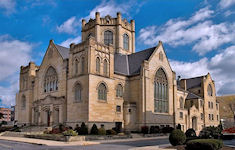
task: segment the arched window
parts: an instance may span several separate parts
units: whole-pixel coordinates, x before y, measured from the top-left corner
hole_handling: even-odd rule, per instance
[[[84,73],[85,69],[85,58],[83,56],[81,59],[81,73]]]
[[[23,95],[21,101],[21,108],[24,109],[26,108],[26,99],[25,95]]]
[[[180,97],[180,101],[179,99],[180,104],[180,108],[183,109],[184,107],[184,101],[183,97]]]
[[[167,77],[163,69],[161,67],[156,73],[154,81],[154,110],[155,112],[166,113],[168,112],[168,84]]]
[[[44,92],[47,92],[54,91],[58,90],[58,79],[56,71],[53,67],[49,67],[45,75],[44,82]]]
[[[75,65],[75,74],[78,74],[78,60],[76,58],[75,63],[74,67]]]
[[[98,56],[96,59],[96,72],[99,73],[100,73],[100,58]]]
[[[106,45],[113,44],[113,33],[110,31],[108,30],[104,32],[104,44]]]
[[[103,69],[104,75],[107,75],[108,73],[108,63],[106,59],[104,60]]]
[[[129,36],[126,34],[124,34],[123,37],[123,47],[125,50],[129,50]]]
[[[116,97],[123,97],[123,88],[121,84],[118,84],[116,88]]]
[[[75,89],[75,94],[74,92],[75,96],[75,101],[77,102],[81,101],[81,93],[82,89],[80,84],[76,84]]]
[[[209,84],[207,88],[207,91],[209,96],[213,96],[213,92],[211,84]]]
[[[101,100],[107,100],[107,89],[104,83],[101,83],[98,88],[98,99]]]

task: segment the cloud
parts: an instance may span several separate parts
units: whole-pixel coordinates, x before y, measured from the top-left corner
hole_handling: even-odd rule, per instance
[[[179,75],[184,78],[186,78],[204,75],[206,75],[209,71],[212,76],[212,77],[215,81],[217,92],[219,95],[230,94],[234,94],[235,92],[235,81],[234,77],[235,71],[234,69],[235,63],[234,59],[235,55],[235,45],[234,45],[225,49],[225,50],[218,54],[212,57],[211,59],[203,58],[198,61],[192,62],[185,62],[173,60],[170,60],[171,65],[174,71],[176,71],[177,75]]]
[[[4,13],[8,15],[10,14],[14,12],[15,12],[15,7],[16,3],[15,0],[0,0],[0,9],[2,9],[6,12]]]
[[[80,21],[77,20],[75,16],[74,16],[70,18],[63,23],[59,26],[57,26],[57,30],[60,34],[61,33],[76,34],[77,30],[78,25],[79,27]]]
[[[15,102],[15,94],[18,88],[18,79],[19,75],[18,73],[21,65],[25,65],[29,62],[31,58],[30,54],[32,50],[33,46],[33,45],[27,42],[22,41],[15,39],[14,39],[8,35],[1,35],[0,38],[0,46],[1,44],[0,51],[0,99],[2,99],[2,103],[8,106],[9,106]],[[7,86],[1,85],[1,83],[6,83]]]
[[[141,29],[139,35],[138,40],[143,41],[144,44],[154,46],[160,40],[174,47],[178,46],[183,45],[193,44],[193,50],[197,52],[199,55],[203,55],[213,50],[218,48],[222,45],[228,43],[233,43],[235,39],[235,30],[234,32],[235,23],[230,23],[226,22],[218,24],[213,24],[213,22],[209,19],[213,16],[214,12],[207,7],[205,7],[196,12],[196,13],[187,20],[179,18],[175,19],[171,19],[161,26],[149,26]]]
[[[96,12],[100,12],[101,17],[103,17],[107,15],[109,15],[113,17],[115,17],[117,12],[121,12],[121,13],[126,15],[129,16],[130,8],[132,7],[136,7],[137,10],[142,4],[138,5],[137,4],[135,1],[129,0],[131,1],[127,1],[124,3],[115,3],[115,1],[107,1],[103,0],[100,4],[90,11],[89,15],[84,18],[87,20],[89,20],[91,18],[95,18],[95,14]]]
[[[61,43],[60,44],[60,45],[65,47],[69,47],[71,43],[75,43],[76,44],[80,42],[81,42],[81,36],[78,36],[74,38],[70,38],[66,40]]]
[[[219,4],[219,6],[223,9],[227,8],[235,4],[235,0],[221,0]]]

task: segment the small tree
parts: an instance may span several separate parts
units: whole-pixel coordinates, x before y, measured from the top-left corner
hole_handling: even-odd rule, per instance
[[[90,134],[95,135],[99,134],[98,133],[98,129],[96,125],[97,124],[93,124],[92,128],[91,129]]]
[[[84,122],[82,122],[81,127],[79,131],[79,134],[82,135],[87,135],[88,133],[88,129]]]

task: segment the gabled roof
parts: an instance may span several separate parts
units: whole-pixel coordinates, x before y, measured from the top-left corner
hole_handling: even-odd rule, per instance
[[[140,74],[140,71],[141,65],[144,60],[148,60],[156,48],[157,47],[152,47],[129,55],[125,55],[117,53],[114,56],[114,71],[115,73],[124,75],[131,76]]]
[[[68,59],[69,57],[69,48],[68,48],[55,44],[55,45],[63,59]]]
[[[195,94],[191,93],[189,93],[186,98],[186,100],[195,99],[201,99],[201,97]]]
[[[186,88],[189,89],[199,87],[201,87],[202,82],[203,78],[204,77],[206,76],[199,76],[199,77],[184,79],[185,81],[186,79]]]

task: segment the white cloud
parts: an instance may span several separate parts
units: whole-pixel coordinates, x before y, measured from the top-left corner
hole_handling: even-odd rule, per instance
[[[235,0],[221,0],[219,4],[220,7],[224,9],[229,7],[235,4]]]
[[[217,48],[222,45],[226,43],[233,43],[235,40],[235,30],[234,32],[235,23],[227,23],[213,24],[213,22],[209,20],[212,16],[214,12],[207,7],[199,10],[191,17],[187,21],[180,18],[175,19],[171,19],[162,26],[149,26],[140,30],[140,33],[138,39],[143,42],[147,45],[155,45],[160,40],[170,45],[175,47],[181,45],[193,44],[193,50],[202,55]]]
[[[29,62],[31,58],[30,54],[32,50],[33,45],[29,43],[14,39],[13,39],[8,35],[1,35],[0,38],[0,83],[8,83],[6,84],[10,86],[5,86],[1,85],[0,88],[0,99],[2,99],[2,102],[7,105],[14,104],[15,100],[15,92],[17,91],[18,87],[18,80],[19,74],[16,73],[20,71],[19,70],[21,65],[25,65]]]
[[[78,25],[79,26],[80,21],[77,20],[75,16],[72,17],[67,20],[62,24],[59,26],[57,26],[57,30],[60,34],[61,33],[76,34],[77,30]]]
[[[76,44],[81,42],[81,38],[82,37],[78,36],[74,38],[70,38],[62,42],[60,45],[65,47],[69,47],[71,43],[75,43]]]
[[[10,14],[14,12],[15,11],[15,7],[16,3],[15,0],[0,0],[0,9],[6,10],[5,11],[6,14]]]
[[[212,76],[212,77],[215,81],[217,92],[219,95],[228,94],[234,94],[235,92],[235,81],[234,77],[235,71],[234,67],[235,65],[235,59],[234,61],[235,55],[235,45],[229,47],[220,53],[211,58],[212,59],[203,58],[198,61],[192,62],[183,62],[172,60],[170,60],[171,65],[174,71],[176,71],[177,75],[179,75],[184,78],[186,78],[204,75],[206,75],[209,71]]]
[[[100,12],[101,17],[103,17],[107,15],[109,15],[113,17],[116,17],[116,13],[119,12],[121,12],[123,14],[129,15],[130,8],[137,5],[135,3],[134,1],[128,1],[124,3],[118,4],[114,2],[116,1],[107,1],[103,0],[100,4],[90,11],[89,15],[84,18],[87,20],[89,20],[91,18],[95,18],[95,14],[96,12]]]

